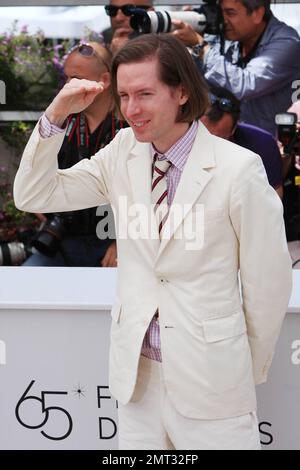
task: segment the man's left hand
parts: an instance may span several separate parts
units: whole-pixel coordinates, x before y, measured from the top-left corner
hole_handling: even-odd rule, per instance
[[[204,41],[203,37],[192,28],[189,24],[182,21],[180,20],[174,19],[173,18],[172,23],[176,28],[171,34],[173,35],[183,42],[186,46],[191,47],[203,42]]]
[[[104,258],[102,259],[101,266],[104,267],[117,267],[117,249],[116,242],[112,242],[107,249]]]
[[[110,47],[112,54],[116,54],[118,51],[120,49],[128,42],[130,33],[132,32],[132,30],[127,28],[118,28],[114,33],[110,46]]]

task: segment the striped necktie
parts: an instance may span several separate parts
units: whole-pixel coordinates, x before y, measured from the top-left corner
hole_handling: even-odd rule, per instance
[[[154,210],[156,218],[159,231],[159,235],[161,238],[161,231],[164,223],[167,218],[169,209],[167,201],[167,183],[165,175],[170,167],[171,163],[166,160],[157,160],[157,154],[155,154],[154,159],[153,167],[152,188],[152,204],[154,204]]]

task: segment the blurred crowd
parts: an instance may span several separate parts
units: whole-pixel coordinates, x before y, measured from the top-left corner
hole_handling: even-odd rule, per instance
[[[180,10],[164,12],[155,10],[151,0],[136,0],[133,5],[124,0],[111,0],[104,8],[112,25],[100,34],[96,42],[81,41],[67,53],[64,64],[64,72],[66,80],[73,78],[103,81],[106,88],[84,112],[69,116],[66,133],[59,155],[59,167],[63,169],[72,166],[83,158],[89,158],[109,142],[121,128],[127,126],[115,108],[110,88],[110,68],[113,55],[129,40],[139,34],[168,32],[182,41],[189,50],[197,66],[199,72],[205,79],[209,89],[210,104],[201,120],[211,133],[247,148],[260,155],[270,184],[282,199],[288,240],[300,240],[300,192],[299,133],[300,109],[296,87],[300,81],[300,40],[298,34],[293,28],[277,19],[272,13],[269,0],[222,0],[205,4],[198,8],[187,6]],[[111,209],[107,207],[100,218],[96,208],[69,213],[38,216],[42,223],[40,230],[32,242],[32,255],[25,261],[25,265],[78,266],[116,266],[117,253]],[[102,219],[106,236],[99,237],[97,226]]]

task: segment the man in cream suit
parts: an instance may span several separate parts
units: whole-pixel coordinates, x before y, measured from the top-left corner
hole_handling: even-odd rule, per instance
[[[129,42],[115,57],[112,70],[113,89],[121,111],[132,128],[120,131],[114,140],[90,160],[83,160],[69,170],[58,170],[56,156],[64,136],[63,128],[66,117],[85,108],[102,89],[102,84],[74,79],[68,83],[51,104],[29,140],[16,177],[14,190],[16,205],[23,210],[35,212],[68,211],[110,202],[114,208],[118,242],[118,277],[117,298],[112,311],[110,362],[110,390],[119,402],[119,436],[121,449],[259,449],[259,439],[256,414],[255,384],[266,380],[291,290],[291,263],[286,244],[280,199],[268,183],[261,159],[256,155],[229,142],[211,135],[198,120],[207,106],[206,89],[186,49],[170,35],[145,35]],[[156,188],[164,183],[167,188],[162,197],[153,199]],[[157,217],[165,198],[168,214]],[[168,164],[168,170],[156,169],[163,162]],[[239,275],[241,284],[242,301],[240,296]]]

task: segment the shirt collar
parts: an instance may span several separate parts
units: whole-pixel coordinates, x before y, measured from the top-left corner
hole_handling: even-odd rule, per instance
[[[182,171],[192,147],[198,130],[199,125],[198,121],[193,121],[192,123],[184,135],[172,145],[172,147],[163,154],[157,151],[151,143],[151,148],[152,158],[154,158],[155,153],[160,161],[161,160],[165,159],[169,161],[178,169]]]

